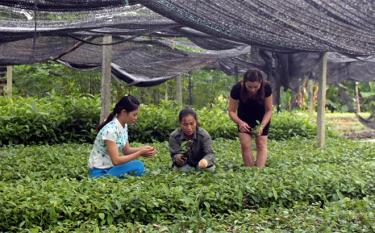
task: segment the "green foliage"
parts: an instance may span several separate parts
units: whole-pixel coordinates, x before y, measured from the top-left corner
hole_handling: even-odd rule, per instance
[[[96,126],[99,120],[100,107],[98,98],[84,97],[79,98],[50,96],[42,99],[27,98],[15,97],[11,99],[4,97],[0,98],[0,145],[19,144],[32,144],[57,143],[73,141],[74,142],[89,142],[93,141]]]
[[[280,101],[281,105],[280,108],[283,109],[287,110],[291,109],[292,101],[292,94],[290,89],[285,90],[283,89],[284,90],[280,93],[281,97],[280,95]]]
[[[225,226],[231,226],[232,232],[372,232],[374,228],[372,223],[375,219],[372,209],[375,208],[375,200],[373,196],[362,199],[356,199],[344,198],[338,201],[330,202],[322,209],[321,203],[312,203],[311,205],[297,204],[291,208],[262,208],[257,211],[251,210],[246,210],[239,212],[233,212],[221,218],[221,222],[219,229],[225,228]]]
[[[356,110],[354,109],[355,99],[355,88],[356,82],[352,81],[342,81],[338,86],[330,85],[327,91],[327,101],[331,106],[335,108],[335,111],[342,112],[346,112]],[[357,82],[359,92],[360,100],[361,111],[373,111],[375,104],[375,82]],[[348,103],[344,98],[340,97],[339,89],[342,88],[352,102]]]
[[[96,127],[99,121],[100,109],[99,97],[64,97],[50,96],[41,99],[16,97],[11,99],[4,97],[0,98],[0,145],[19,144],[23,144],[27,145],[36,144],[43,144],[71,142],[92,142],[96,135]],[[180,107],[175,103],[168,101],[163,101],[158,105],[142,105],[140,111],[137,123],[129,128],[129,133],[132,140],[141,142],[162,141],[168,140],[169,135],[178,125],[178,114]],[[271,125],[269,139],[285,140],[295,136],[310,138],[314,137],[317,128],[311,123],[312,119],[305,114],[284,112],[285,113],[274,114]],[[207,130],[213,138],[226,138],[231,139],[236,138],[238,134],[236,126],[230,119],[226,111],[226,101],[223,97],[215,100],[215,106],[208,108],[202,108],[197,110],[198,117],[201,127]]]
[[[178,106],[171,102],[164,102],[158,106],[151,105],[143,106],[140,112],[137,124],[130,128],[130,134],[134,134],[135,141],[151,142],[152,141],[162,141],[166,140],[175,127],[178,127],[178,120],[177,118],[179,110]],[[275,113],[272,118],[269,136],[270,140],[286,140],[292,137],[312,138],[315,137],[317,129],[312,117],[301,112],[284,112],[280,113]],[[212,138],[223,138],[232,139],[237,137],[238,133],[236,125],[230,120],[226,108],[226,103],[221,97],[216,101],[215,106],[209,108],[205,107],[197,110],[198,119],[200,126],[208,131]],[[329,135],[333,137],[333,135],[329,130]]]
[[[188,75],[184,75],[182,79],[184,83],[182,84],[184,85],[183,89],[184,103],[189,104],[197,108],[209,107],[215,104],[216,99],[222,96],[229,97],[230,90],[237,80],[235,76],[229,76],[222,72],[211,70],[202,70],[193,72]],[[192,104],[189,103],[188,80],[188,76],[190,76],[192,81]]]
[[[38,64],[14,66],[14,94],[24,96],[36,96],[41,97],[50,95],[51,93],[62,96],[69,95],[80,96],[100,94],[100,86],[101,74],[100,69],[96,69],[88,71],[80,71],[68,68],[61,64],[53,62],[47,62]],[[212,106],[219,96],[228,96],[231,88],[242,77],[229,76],[222,72],[213,70],[198,70],[188,74],[182,75],[183,99],[184,104],[191,105],[197,108],[208,107]],[[148,88],[143,88],[132,86],[127,86],[122,82],[113,80],[112,85],[112,90],[113,102],[117,101],[123,94],[132,94],[136,96],[140,96],[141,102],[147,104],[158,104],[163,100],[172,100],[176,99],[176,83],[174,78],[160,85]],[[343,88],[348,95],[350,104],[340,96],[338,86],[330,85],[327,91],[327,107],[333,111],[345,112],[349,110],[353,111],[355,95],[355,83],[350,81],[340,82],[339,86]],[[375,82],[360,82],[358,86],[360,94],[360,102],[362,111],[372,111],[375,106]],[[292,96],[290,90],[286,90],[281,93],[281,109],[290,109],[292,104]],[[189,88],[189,77],[191,80],[191,99]],[[176,49],[183,49],[183,46],[177,46]],[[307,101],[307,96],[304,97],[305,101]]]
[[[160,103],[160,105],[142,105],[139,113],[137,123],[134,125],[129,127],[129,132],[130,136],[133,140],[142,142],[159,141],[163,141],[168,139],[170,133],[176,128],[178,124],[178,120],[177,118],[179,110],[178,105],[172,102],[165,101]]]
[[[211,70],[202,70],[198,71],[195,71],[188,74],[182,75],[182,87],[183,105],[189,105],[198,108],[209,107],[215,104],[216,99],[223,96],[227,97],[233,84],[234,84],[236,80],[234,76],[229,76],[222,72]],[[176,81],[173,79],[157,86],[148,88],[147,89],[138,87],[126,87],[117,83],[113,88],[117,94],[122,95],[128,93],[139,97],[142,103],[147,104],[159,104],[163,101],[176,99]],[[189,90],[189,77],[190,77],[192,86],[191,87],[191,97]]]
[[[272,117],[271,126],[269,132],[271,139],[280,140],[286,140],[292,137],[297,137],[313,138],[316,134],[317,129],[314,124],[314,119],[310,116],[301,112],[293,111],[295,112],[286,112],[274,113]]]
[[[310,232],[335,231],[366,231],[370,233],[373,229],[375,201],[374,197],[375,185],[373,181],[375,144],[336,139],[327,141],[326,150],[317,149],[309,139],[294,138],[288,141],[270,141],[269,146],[270,153],[267,168],[261,170],[242,168],[239,140],[214,140],[213,148],[217,155],[217,168],[215,173],[176,173],[170,169],[170,157],[166,143],[154,143],[159,153],[153,158],[143,158],[148,171],[144,177],[129,177],[125,179],[105,178],[92,180],[87,177],[87,160],[92,145],[69,144],[50,146],[21,146],[0,148],[0,196],[0,231],[9,232],[45,231],[50,232],[69,232],[77,230],[83,232],[111,232],[135,230],[141,232],[158,232],[162,231],[183,232],[205,230],[211,232],[283,231],[305,230]]]
[[[48,62],[39,64],[25,65],[19,65],[14,67],[14,94],[25,97],[32,96],[43,97],[52,94],[63,96],[69,95],[78,96],[95,95],[100,93],[101,74],[100,69],[96,69],[88,71],[81,71],[68,68],[61,64],[54,62]],[[190,76],[192,81],[192,105],[199,108],[212,105],[216,97],[220,95],[228,96],[231,86],[237,81],[232,77],[226,75],[222,72],[209,70],[200,70],[183,76],[182,83],[183,89],[184,103],[189,105],[189,92],[188,88],[189,84],[188,76]],[[140,97],[141,102],[147,104],[158,104],[163,100],[175,99],[176,87],[176,83],[173,79],[154,87],[144,88],[124,85],[125,83],[118,81],[114,79],[112,83],[112,90],[113,102],[117,101],[123,94],[131,94]]]
[[[14,94],[22,96],[32,96],[43,97],[48,96],[51,94],[56,94],[62,96],[70,95],[75,96],[87,95],[99,93],[100,87],[100,70],[86,71],[80,71],[71,69],[61,64],[54,62],[48,62],[32,65],[19,65],[14,67]]]
[[[210,134],[212,138],[219,138],[219,137],[231,139],[237,137],[238,133],[236,125],[230,120],[227,112],[225,109],[218,107],[214,107],[210,108],[203,108],[197,111],[200,123],[202,128],[206,129]]]
[[[367,83],[361,83],[359,84],[360,90],[361,100],[360,98],[361,104],[361,111],[370,111],[374,112],[375,110],[375,82],[371,82]]]

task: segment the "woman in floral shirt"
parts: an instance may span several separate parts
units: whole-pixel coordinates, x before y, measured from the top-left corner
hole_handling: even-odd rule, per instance
[[[140,160],[136,160],[140,157],[151,157],[157,152],[152,146],[131,147],[128,141],[128,124],[133,124],[136,122],[140,104],[138,100],[133,96],[128,95],[121,98],[105,121],[98,128],[98,132],[88,161],[89,173],[91,177],[99,177],[105,175],[120,177],[129,174],[137,176],[141,176],[144,171],[144,164]]]

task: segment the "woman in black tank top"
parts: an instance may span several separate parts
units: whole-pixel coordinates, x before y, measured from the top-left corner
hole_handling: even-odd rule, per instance
[[[264,167],[267,159],[267,138],[272,112],[272,89],[270,84],[264,80],[263,73],[259,70],[249,70],[244,75],[243,80],[235,84],[232,88],[230,94],[228,110],[230,118],[237,124],[243,160],[246,167],[256,166],[261,168]],[[252,139],[256,140],[257,153],[255,162],[252,154],[251,145],[251,141]]]

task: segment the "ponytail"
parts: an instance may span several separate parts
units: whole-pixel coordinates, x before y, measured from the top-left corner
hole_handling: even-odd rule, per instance
[[[98,125],[97,129],[96,129],[98,133],[107,123],[109,123],[111,121],[112,121],[116,114],[115,115],[114,111],[112,111],[105,120],[105,121]]]
[[[140,103],[136,97],[129,95],[125,96],[123,96],[116,104],[113,110],[108,116],[105,121],[100,124],[99,125],[97,128],[97,132],[99,132],[105,125],[113,120],[113,118],[123,110],[124,110],[129,113],[139,108]]]

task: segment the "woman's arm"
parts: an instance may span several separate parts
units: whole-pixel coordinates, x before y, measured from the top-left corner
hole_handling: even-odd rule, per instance
[[[239,101],[234,99],[231,97],[229,97],[228,113],[230,118],[231,118],[232,121],[239,125],[241,122],[241,121],[237,115],[238,103]]]
[[[205,156],[201,159],[205,159],[207,162],[206,166],[209,166],[214,165],[215,161],[215,156],[214,152],[212,148],[212,140],[210,135],[208,133],[203,139],[203,150],[205,154]]]
[[[250,132],[250,126],[245,122],[240,119],[237,115],[238,104],[239,100],[236,100],[231,97],[229,97],[228,113],[230,118],[234,122],[238,125],[241,132]]]
[[[134,153],[138,151],[139,151],[140,148],[138,147],[131,147],[129,143],[130,142],[126,142],[126,144],[124,148],[123,147],[123,151],[124,155],[126,155]]]
[[[261,124],[263,127],[269,123],[271,119],[272,115],[272,95],[269,95],[271,96],[265,98],[265,113],[262,120]]]
[[[140,151],[147,151],[148,153],[141,155],[149,156],[153,155],[156,152],[154,148],[150,146],[132,147],[130,145],[128,141],[123,149],[123,151],[124,155],[128,155],[136,153]]]
[[[126,142],[126,144],[124,148],[123,147],[123,151],[124,155],[131,154],[136,152],[140,150],[142,148],[140,147],[131,147],[129,143],[130,142]]]
[[[179,166],[183,166],[186,162],[186,156],[185,158],[181,149],[181,145],[180,144],[173,135],[170,135],[169,140],[169,149],[171,157],[173,163],[177,164]]]
[[[107,148],[107,151],[111,159],[113,164],[116,165],[122,164],[130,161],[136,159],[141,156],[143,151],[141,150],[138,151],[124,156],[120,156],[118,152],[117,146],[115,142],[110,140],[104,140],[105,143]]]

